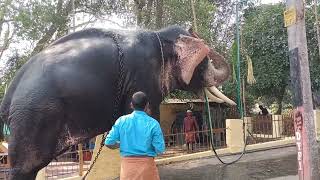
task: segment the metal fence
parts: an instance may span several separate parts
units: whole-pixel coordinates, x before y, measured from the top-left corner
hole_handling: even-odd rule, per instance
[[[158,158],[163,158],[175,156],[189,153],[193,153],[197,152],[206,151],[211,149],[210,134],[209,129],[205,127],[203,127],[199,130],[193,132],[194,136],[194,143],[189,145],[189,149],[187,146],[185,139],[186,134],[182,131],[171,134],[165,135],[165,138],[166,152]],[[216,128],[218,129],[213,129],[214,136],[213,134],[214,146],[217,148],[222,148],[226,147],[226,138],[225,134],[226,130],[225,128]]]
[[[71,177],[81,175],[89,168],[90,163],[92,154],[92,150],[90,150],[88,146],[80,145],[76,146],[73,146],[70,150],[63,154],[57,157],[56,160],[52,161],[45,169],[45,177],[50,180]]]
[[[8,158],[7,153],[0,153],[0,180],[4,180],[8,179],[9,171],[8,162]]]
[[[291,115],[272,115],[266,116],[258,115],[260,116],[255,116],[250,118],[246,118],[245,121],[247,128],[247,132],[248,144],[253,144],[265,142],[278,140],[288,138],[294,138],[294,125],[293,116]]]
[[[199,152],[203,151],[207,151],[211,149],[210,132],[209,126],[206,119],[207,119],[206,114],[202,111],[195,111],[194,114],[197,120],[199,128],[194,133],[194,139],[193,150],[190,146],[188,150],[188,148],[185,140],[186,138],[186,134],[183,130],[183,119],[186,115],[181,113],[182,117],[176,119],[171,128],[171,134],[165,134],[166,153],[157,158],[163,158],[175,156],[185,154]],[[218,149],[226,147],[226,127],[225,120],[227,116],[226,109],[223,105],[212,105],[210,109],[212,116],[212,127],[214,147]]]
[[[45,179],[52,180],[70,177],[78,176],[84,174],[84,173],[89,167],[91,159],[92,153],[92,146],[91,148],[86,144],[84,145],[80,145],[74,146],[68,151],[59,156],[45,167]],[[9,175],[9,169],[7,159],[8,155],[4,153],[0,154],[0,180],[7,180]]]

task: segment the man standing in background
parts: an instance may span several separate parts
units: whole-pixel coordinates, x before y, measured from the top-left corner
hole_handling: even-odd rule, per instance
[[[265,116],[269,115],[269,114],[268,110],[261,105],[259,105],[259,110],[260,108],[261,112],[259,112],[259,114]]]
[[[185,118],[184,119],[184,127],[183,127],[185,135],[185,139],[187,147],[187,151],[190,152],[190,144],[191,146],[191,151],[195,150],[194,149],[194,146],[196,142],[196,136],[197,132],[199,129],[197,121],[195,116],[192,115],[192,111],[191,110],[187,110],[187,114]]]

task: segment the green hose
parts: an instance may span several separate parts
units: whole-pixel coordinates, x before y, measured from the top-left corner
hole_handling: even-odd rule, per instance
[[[215,149],[213,139],[213,131],[212,133],[213,128],[212,124],[211,113],[208,98],[204,89],[203,91],[205,99],[205,109],[207,112],[207,123],[208,123],[210,127],[210,132],[209,130],[210,136],[211,146],[213,151],[215,154],[217,158],[222,164],[229,165],[234,163],[240,160],[243,156],[245,154],[247,142],[247,138],[245,136],[245,124],[243,120],[243,127],[244,141],[244,145],[243,150],[241,154],[238,158],[233,161],[229,162],[225,162],[220,158]]]

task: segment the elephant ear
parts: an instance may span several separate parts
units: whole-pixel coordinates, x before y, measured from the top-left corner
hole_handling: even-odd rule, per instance
[[[181,78],[184,83],[188,85],[190,82],[192,78],[195,69],[205,58],[208,54],[210,49],[209,48],[204,42],[202,39],[195,38],[190,36],[180,35],[178,39],[176,40],[175,45],[175,52],[177,53],[178,57],[178,66],[180,67],[181,73]]]

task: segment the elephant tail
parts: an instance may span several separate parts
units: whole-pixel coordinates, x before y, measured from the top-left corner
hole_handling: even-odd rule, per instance
[[[9,127],[7,126],[6,125],[7,120],[4,118],[6,117],[1,111],[0,113],[0,142],[5,140],[5,134],[6,134],[4,130],[6,130],[4,129]]]
[[[3,131],[4,123],[1,119],[0,124],[0,132],[1,130],[0,135],[0,142],[4,140],[4,135]]]
[[[6,140],[6,136],[7,138],[10,134],[9,125],[10,124],[9,119],[9,113],[11,104],[12,96],[13,93],[9,91],[7,91],[4,96],[1,103],[0,110],[0,142]],[[10,88],[9,89],[10,91]]]
[[[9,131],[9,114],[11,102],[12,97],[12,93],[7,91],[4,95],[4,96],[1,103],[0,110],[0,142],[5,140],[8,135],[10,134]]]
[[[9,113],[10,103],[8,102],[11,102],[11,97],[8,97],[8,94],[6,94],[2,101],[0,109],[0,142],[6,140],[7,138],[10,134],[9,123],[10,125],[9,119],[8,121]]]
[[[0,142],[3,141],[4,141],[4,133],[3,131],[4,127],[3,129],[4,125],[4,123],[1,119],[0,124]]]
[[[0,142],[6,140],[7,138],[10,134],[9,124],[8,117],[8,113],[5,111],[2,110],[7,108],[3,108],[3,105],[1,105],[0,112]]]

